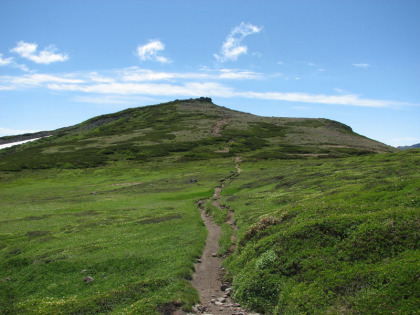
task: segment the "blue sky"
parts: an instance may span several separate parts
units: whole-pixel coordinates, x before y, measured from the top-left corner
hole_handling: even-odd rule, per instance
[[[420,141],[420,0],[363,0],[217,1],[177,1],[49,0],[38,1],[1,0],[0,6],[0,136],[34,131],[54,129],[75,124],[94,116],[133,107],[155,104],[176,99],[205,96],[212,97],[215,104],[263,116],[326,118],[336,120],[351,126],[355,132],[390,145],[409,145]]]

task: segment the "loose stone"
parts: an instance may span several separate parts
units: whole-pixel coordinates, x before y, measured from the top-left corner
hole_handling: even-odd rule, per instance
[[[83,280],[83,282],[88,283],[95,281],[94,280],[92,277],[88,276],[89,277],[85,277]]]

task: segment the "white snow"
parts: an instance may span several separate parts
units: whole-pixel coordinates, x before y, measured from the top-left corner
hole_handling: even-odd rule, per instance
[[[6,148],[11,147],[13,146],[22,144],[33,141],[40,139],[41,138],[37,138],[33,139],[21,141],[11,143],[3,144],[0,145],[0,150]]]

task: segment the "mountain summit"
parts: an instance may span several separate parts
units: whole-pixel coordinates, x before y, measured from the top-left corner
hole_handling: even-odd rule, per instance
[[[121,159],[136,160],[145,160],[158,157],[170,157],[182,161],[211,158],[219,156],[232,156],[239,153],[246,157],[257,159],[279,159],[322,157],[338,157],[383,152],[393,152],[393,148],[354,133],[350,127],[335,121],[324,119],[290,118],[262,117],[229,109],[216,105],[207,96],[195,99],[177,100],[162,104],[128,109],[115,113],[95,117],[76,125],[55,130],[0,138],[0,144],[31,139],[41,137],[45,138],[24,145],[3,150],[0,157],[0,170],[18,170],[24,168],[51,168],[55,167],[74,168],[93,167]]]

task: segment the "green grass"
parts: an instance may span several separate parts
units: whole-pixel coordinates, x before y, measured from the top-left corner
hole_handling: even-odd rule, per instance
[[[235,297],[245,305],[269,314],[330,313],[384,314],[394,313],[415,314],[419,309],[418,263],[420,256],[418,248],[419,240],[418,234],[420,201],[420,151],[412,151],[396,154],[376,155],[358,158],[245,162],[241,165],[243,172],[223,193],[223,199],[235,212],[235,219],[240,228],[237,250],[225,263],[233,279]]]
[[[179,101],[122,111],[118,113],[96,117],[78,125],[53,131],[54,136],[0,151],[0,313],[73,314],[105,313],[128,314],[167,314],[179,307],[189,310],[198,300],[198,294],[190,284],[195,261],[201,254],[207,234],[196,204],[198,200],[209,198],[205,208],[221,226],[220,255],[228,253],[231,243],[232,228],[225,222],[229,209],[233,210],[238,228],[236,250],[225,262],[228,273],[225,278],[233,281],[234,297],[242,304],[266,314],[354,314],[417,314],[420,309],[418,291],[420,180],[420,151],[413,150],[397,153],[391,148],[353,133],[350,127],[325,119],[273,118],[255,116],[228,110],[201,99]],[[226,178],[221,201],[227,208],[220,210],[211,205],[213,190]],[[228,120],[219,137],[210,136],[211,127],[223,117]],[[241,174],[227,179],[234,169],[233,156],[242,156]],[[82,281],[88,276],[95,279],[89,283]],[[217,152],[229,146],[229,152]]]
[[[192,277],[194,260],[200,256],[205,242],[206,232],[196,205],[198,199],[212,196],[213,188],[223,176],[233,168],[231,161],[214,161],[208,166],[199,162],[190,162],[188,166],[166,162],[141,164],[133,162],[121,162],[106,168],[75,170],[28,170],[17,173],[4,172],[0,174],[1,181],[0,246],[1,250],[0,279],[0,312],[12,314],[30,312],[44,314],[114,312],[155,314],[181,306],[188,310],[198,299],[198,295],[188,281]],[[87,275],[95,279],[92,283],[82,282]],[[190,183],[191,178],[198,180]]]

